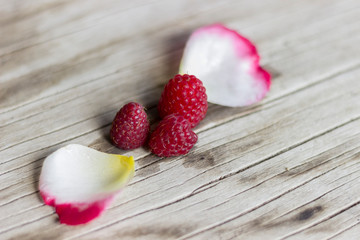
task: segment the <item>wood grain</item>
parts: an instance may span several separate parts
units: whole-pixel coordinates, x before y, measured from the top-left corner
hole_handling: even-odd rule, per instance
[[[286,1],[205,1],[201,0],[189,1],[140,0],[130,1],[39,0],[35,1],[0,1],[0,239],[265,239],[356,239],[360,230],[360,164],[360,58],[360,21],[360,4],[356,1]],[[273,74],[272,90],[262,102],[245,108],[228,108],[210,104],[207,116],[195,130],[200,139],[188,156],[160,159],[142,148],[131,151],[122,151],[112,146],[108,139],[109,128],[116,111],[127,101],[138,101],[147,107],[151,122],[155,124],[158,120],[156,105],[164,83],[176,73],[185,43],[191,31],[200,26],[220,21],[237,30],[255,42],[262,57],[261,64]],[[52,152],[68,143],[79,143],[106,152],[133,155],[136,160],[136,173],[133,180],[102,217],[85,226],[71,227],[59,224],[52,208],[44,205],[38,195],[37,185],[43,159]]]

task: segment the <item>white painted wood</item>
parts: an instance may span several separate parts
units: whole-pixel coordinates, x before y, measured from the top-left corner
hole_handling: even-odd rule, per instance
[[[360,26],[359,22],[360,6],[359,1],[246,1],[148,1],[144,0],[128,1],[0,1],[0,239],[232,239],[356,239],[359,231],[360,155],[360,58]],[[226,108],[211,104],[206,119],[195,129],[200,139],[188,156],[164,159],[151,155],[147,149],[124,151],[112,147],[107,138],[110,124],[117,110],[129,100],[139,101],[147,107],[152,123],[157,121],[156,105],[163,85],[176,72],[186,38],[194,28],[214,22],[223,22],[252,39],[258,47],[264,66],[273,74],[273,84],[269,95],[259,104],[245,108]],[[52,208],[44,205],[38,195],[37,182],[43,159],[52,152],[69,143],[79,143],[107,152],[134,155],[136,160],[136,175],[130,184],[102,217],[85,226],[70,227],[59,224]]]

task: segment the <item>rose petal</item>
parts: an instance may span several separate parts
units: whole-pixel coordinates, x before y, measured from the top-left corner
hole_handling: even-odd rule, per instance
[[[209,102],[231,107],[246,106],[257,102],[264,98],[270,87],[271,81],[271,75],[259,66],[259,56],[255,46],[248,40],[235,31],[231,30],[220,24],[215,24],[197,29],[190,37],[186,45],[180,67],[180,73],[186,73],[195,75],[201,80],[206,88]]]
[[[102,153],[93,149],[77,144],[71,144],[57,150],[46,158],[43,165],[40,177],[39,187],[41,196],[46,204],[55,207],[61,223],[72,225],[76,225],[86,223],[99,216],[111,202],[114,197],[126,184],[130,180],[134,173],[134,161],[133,157]]]

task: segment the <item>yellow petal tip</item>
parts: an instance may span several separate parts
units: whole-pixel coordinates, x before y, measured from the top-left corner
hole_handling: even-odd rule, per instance
[[[135,168],[135,164],[134,157],[132,156],[115,155],[113,155],[117,157],[120,162],[120,164],[122,167],[122,173],[119,177],[119,182],[125,184],[134,176]]]

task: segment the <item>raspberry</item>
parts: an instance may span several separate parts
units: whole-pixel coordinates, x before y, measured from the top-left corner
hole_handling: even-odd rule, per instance
[[[122,107],[116,115],[113,121],[112,126],[110,132],[110,137],[114,144],[118,147],[125,150],[137,148],[141,146],[146,142],[147,136],[149,132],[149,123],[143,106],[139,104],[134,102],[130,102]]]
[[[152,152],[157,155],[161,157],[179,156],[188,153],[193,146],[197,141],[198,137],[191,129],[189,122],[181,115],[177,114],[172,114],[167,116],[162,120],[154,131],[151,135],[149,141],[149,146]]]
[[[206,90],[201,81],[194,76],[185,74],[183,75],[178,74],[174,78],[169,80],[165,87],[163,91],[159,102],[158,109],[161,118],[173,113],[177,113],[182,115],[189,121],[191,128],[195,127],[205,116],[208,108]]]

